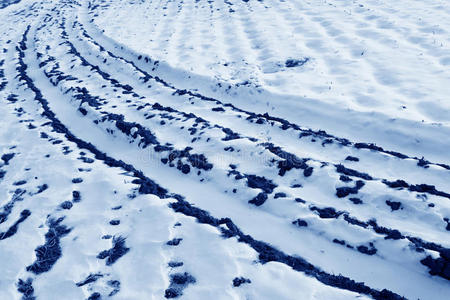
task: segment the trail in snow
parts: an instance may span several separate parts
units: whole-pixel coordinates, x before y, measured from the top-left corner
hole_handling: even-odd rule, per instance
[[[376,1],[349,10],[357,15],[344,23],[336,18],[349,8],[332,4],[320,15],[324,3],[277,2],[273,1],[199,2],[82,1],[40,2],[23,1],[0,10],[5,35],[0,38],[0,92],[2,104],[0,191],[4,196],[0,209],[0,256],[5,265],[0,287],[1,298],[53,299],[56,293],[64,293],[68,299],[111,297],[126,299],[185,297],[189,299],[210,298],[298,299],[300,290],[304,298],[440,299],[449,294],[450,264],[450,210],[449,161],[443,150],[449,142],[447,122],[434,114],[428,122],[418,122],[418,113],[399,114],[383,99],[379,110],[371,104],[364,109],[348,101],[348,110],[339,103],[353,98],[356,83],[339,85],[340,95],[321,93],[305,80],[314,77],[320,65],[344,67],[340,53],[331,62],[327,52],[339,42],[350,45],[343,31],[332,28],[342,22],[349,28],[371,11],[379,21],[374,31],[352,29],[369,43],[395,43],[410,47],[405,58],[424,45],[398,33],[408,29],[409,15],[395,31],[389,22],[400,11]],[[374,71],[377,82],[360,77],[363,87],[404,96],[420,87],[406,83],[408,70],[392,69]],[[445,81],[445,49],[430,48],[425,60],[431,64],[416,76],[437,76]],[[353,47],[351,69],[365,63],[376,69],[375,60],[394,56],[380,45],[366,62]],[[309,36],[303,57],[294,56],[301,46],[299,35],[306,36],[320,24],[328,35]],[[301,100],[295,82],[302,82],[311,89],[307,99]],[[123,13],[133,12],[133,16],[148,25],[135,27]],[[388,73],[403,79],[395,84],[385,81]],[[330,69],[324,76],[335,77],[340,72]],[[432,100],[425,97],[422,103],[408,102],[417,107]],[[304,14],[300,25],[295,12]],[[440,19],[448,11],[444,9],[437,15]],[[387,95],[379,93],[378,102]]]

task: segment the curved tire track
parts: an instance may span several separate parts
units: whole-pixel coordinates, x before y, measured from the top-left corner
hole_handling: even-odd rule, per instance
[[[84,149],[94,154],[96,159],[101,160],[110,167],[118,167],[123,169],[128,172],[132,172],[134,176],[139,179],[134,182],[140,184],[140,193],[153,194],[161,198],[165,198],[169,197],[178,200],[170,206],[176,211],[196,218],[198,222],[218,227],[226,236],[231,237],[236,236],[240,242],[246,243],[259,253],[259,258],[262,263],[271,261],[275,261],[286,264],[297,271],[301,271],[316,278],[323,283],[332,286],[372,296],[375,299],[404,299],[404,298],[390,291],[386,290],[379,291],[371,288],[362,283],[358,283],[351,279],[343,276],[332,275],[322,271],[307,262],[301,258],[289,256],[265,243],[261,241],[254,240],[251,236],[246,235],[240,231],[238,227],[233,223],[231,219],[217,219],[213,217],[206,211],[194,207],[184,200],[183,196],[169,193],[168,191],[158,185],[133,166],[122,161],[114,159],[98,149],[93,145],[78,138],[62,124],[51,109],[47,100],[43,97],[42,93],[34,84],[30,77],[26,74],[27,66],[24,62],[27,38],[30,26],[23,35],[23,39],[19,43],[18,51],[19,55],[19,64],[18,71],[20,75],[19,79],[25,83],[35,94],[35,100],[39,102],[44,111],[42,115],[49,119],[53,128],[56,132],[64,134],[67,140],[75,143],[80,149]],[[227,229],[219,227],[222,223],[226,225]]]

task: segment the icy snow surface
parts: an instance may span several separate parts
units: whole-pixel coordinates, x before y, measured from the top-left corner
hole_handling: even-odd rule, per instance
[[[446,1],[255,0],[75,1],[0,1],[0,299],[450,299],[450,3]]]

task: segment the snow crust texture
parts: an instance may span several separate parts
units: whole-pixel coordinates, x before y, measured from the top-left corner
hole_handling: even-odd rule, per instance
[[[0,299],[422,299],[450,299],[450,293],[450,9],[448,1],[298,1],[262,0],[74,1],[0,1],[0,245]]]

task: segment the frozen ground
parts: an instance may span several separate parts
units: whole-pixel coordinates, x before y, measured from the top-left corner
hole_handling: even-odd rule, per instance
[[[450,299],[450,5],[445,1],[308,1],[242,0],[102,1],[22,1],[0,1],[0,299],[337,299]]]

